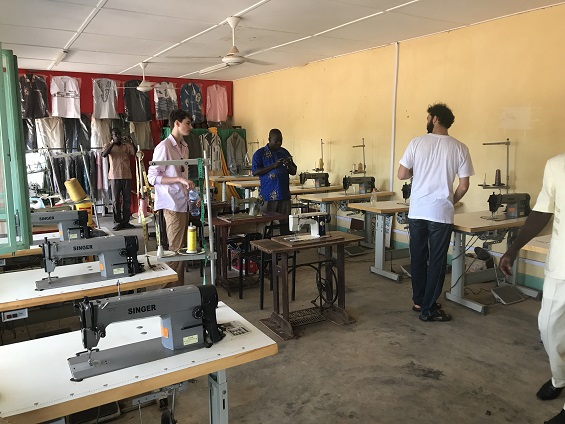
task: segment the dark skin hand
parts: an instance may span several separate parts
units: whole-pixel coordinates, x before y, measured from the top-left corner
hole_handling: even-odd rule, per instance
[[[122,144],[122,138],[121,133],[116,132],[112,132],[112,140],[111,142],[108,146],[102,153],[102,157],[107,157],[108,155],[111,151],[114,146],[114,145],[118,145]]]
[[[263,175],[280,166],[286,166],[290,175],[296,175],[297,167],[293,161],[291,156],[286,158],[282,158],[273,164],[263,168],[257,169],[253,174],[254,176]],[[283,144],[282,136],[276,135],[269,139],[268,145],[270,150],[275,151],[279,150]]]
[[[553,215],[554,214],[535,211],[531,211],[524,225],[519,232],[514,242],[502,257],[499,262],[499,268],[506,277],[511,277],[513,264],[518,255],[521,248],[526,245],[529,241],[540,233],[548,223]]]

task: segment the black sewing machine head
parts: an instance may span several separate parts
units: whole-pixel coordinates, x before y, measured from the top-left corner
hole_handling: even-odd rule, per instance
[[[531,211],[530,204],[530,195],[526,193],[495,194],[494,192],[488,197],[489,211],[494,215],[503,203],[506,205],[506,213],[508,218],[516,218],[526,216],[528,216]]]
[[[303,185],[309,179],[314,180],[315,187],[326,187],[330,185],[329,180],[329,174],[322,172],[313,172],[315,173],[308,172],[304,172],[299,174],[300,184]]]
[[[361,194],[368,193],[372,192],[375,187],[375,178],[366,176],[360,177],[344,176],[343,181],[343,187],[346,192],[353,184],[358,184],[359,188],[358,193]]]

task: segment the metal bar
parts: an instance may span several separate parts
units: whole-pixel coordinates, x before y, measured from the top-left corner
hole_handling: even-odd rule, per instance
[[[228,424],[229,420],[228,411],[228,390],[226,372],[225,370],[221,370],[209,374],[208,378],[209,390],[209,420],[210,424]]]

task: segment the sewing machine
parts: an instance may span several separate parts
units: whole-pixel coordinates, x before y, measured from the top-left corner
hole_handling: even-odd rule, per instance
[[[138,244],[137,236],[112,236],[66,241],[50,241],[46,239],[41,245],[45,271],[49,274],[47,278],[36,281],[36,289],[40,290],[73,285],[84,283],[78,278],[74,279],[70,277],[59,279],[51,274],[55,269],[58,261],[63,258],[97,255],[102,278],[112,278],[130,275],[134,275],[143,271],[143,267],[137,260]]]
[[[503,203],[506,205],[506,212],[507,218],[517,218],[525,216],[528,216],[531,210],[530,205],[530,195],[526,193],[494,194],[494,192],[488,197],[489,210],[494,218],[497,211]]]
[[[321,187],[325,187],[330,186],[329,179],[329,174],[324,172],[304,172],[299,174],[300,185],[304,185],[307,180],[312,179],[314,182],[316,188]]]
[[[285,237],[286,240],[291,241],[304,241],[317,239],[327,237],[326,230],[326,224],[330,222],[331,215],[329,213],[321,212],[311,212],[309,213],[289,214],[289,230],[295,234],[293,236]],[[298,233],[304,224],[310,225],[310,235],[298,235]]]
[[[85,210],[78,210],[74,211],[70,210],[61,211],[35,211],[31,213],[31,219],[32,225],[44,225],[57,223],[59,230],[61,240],[72,240],[92,237],[92,230],[88,225],[88,212]]]
[[[149,362],[204,347],[208,347],[222,339],[224,335],[217,323],[216,314],[218,299],[216,288],[212,285],[202,286],[183,286],[96,300],[85,299],[75,304],[80,316],[82,342],[86,351],[78,353],[67,360],[74,380],[79,381],[85,378]],[[106,337],[106,328],[113,323],[159,315],[161,319],[161,337],[105,350],[95,349],[101,338]]]
[[[375,177],[361,176],[357,177],[349,176],[344,176],[343,181],[343,187],[345,191],[354,184],[358,184],[359,186],[358,194],[371,193],[375,187]]]
[[[232,215],[239,212],[239,206],[242,205],[245,209],[248,205],[249,211],[249,216],[258,216],[260,213],[260,206],[264,203],[261,199],[252,197],[245,199],[238,199],[235,197],[231,197],[231,207]]]

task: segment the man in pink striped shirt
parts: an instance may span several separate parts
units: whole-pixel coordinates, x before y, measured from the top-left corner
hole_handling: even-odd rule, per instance
[[[148,175],[148,180],[155,188],[155,210],[162,210],[166,224],[166,232],[169,244],[169,249],[176,252],[186,246],[186,234],[188,223],[188,191],[196,186],[188,177],[188,170],[186,166],[161,165],[149,166]],[[186,111],[179,109],[171,112],[169,119],[171,134],[157,145],[153,154],[153,161],[183,160],[188,158],[188,148],[183,136],[188,136],[192,127],[189,115]],[[169,266],[174,269],[178,276],[178,281],[167,285],[164,287],[180,286],[184,285],[184,261],[170,262]]]

